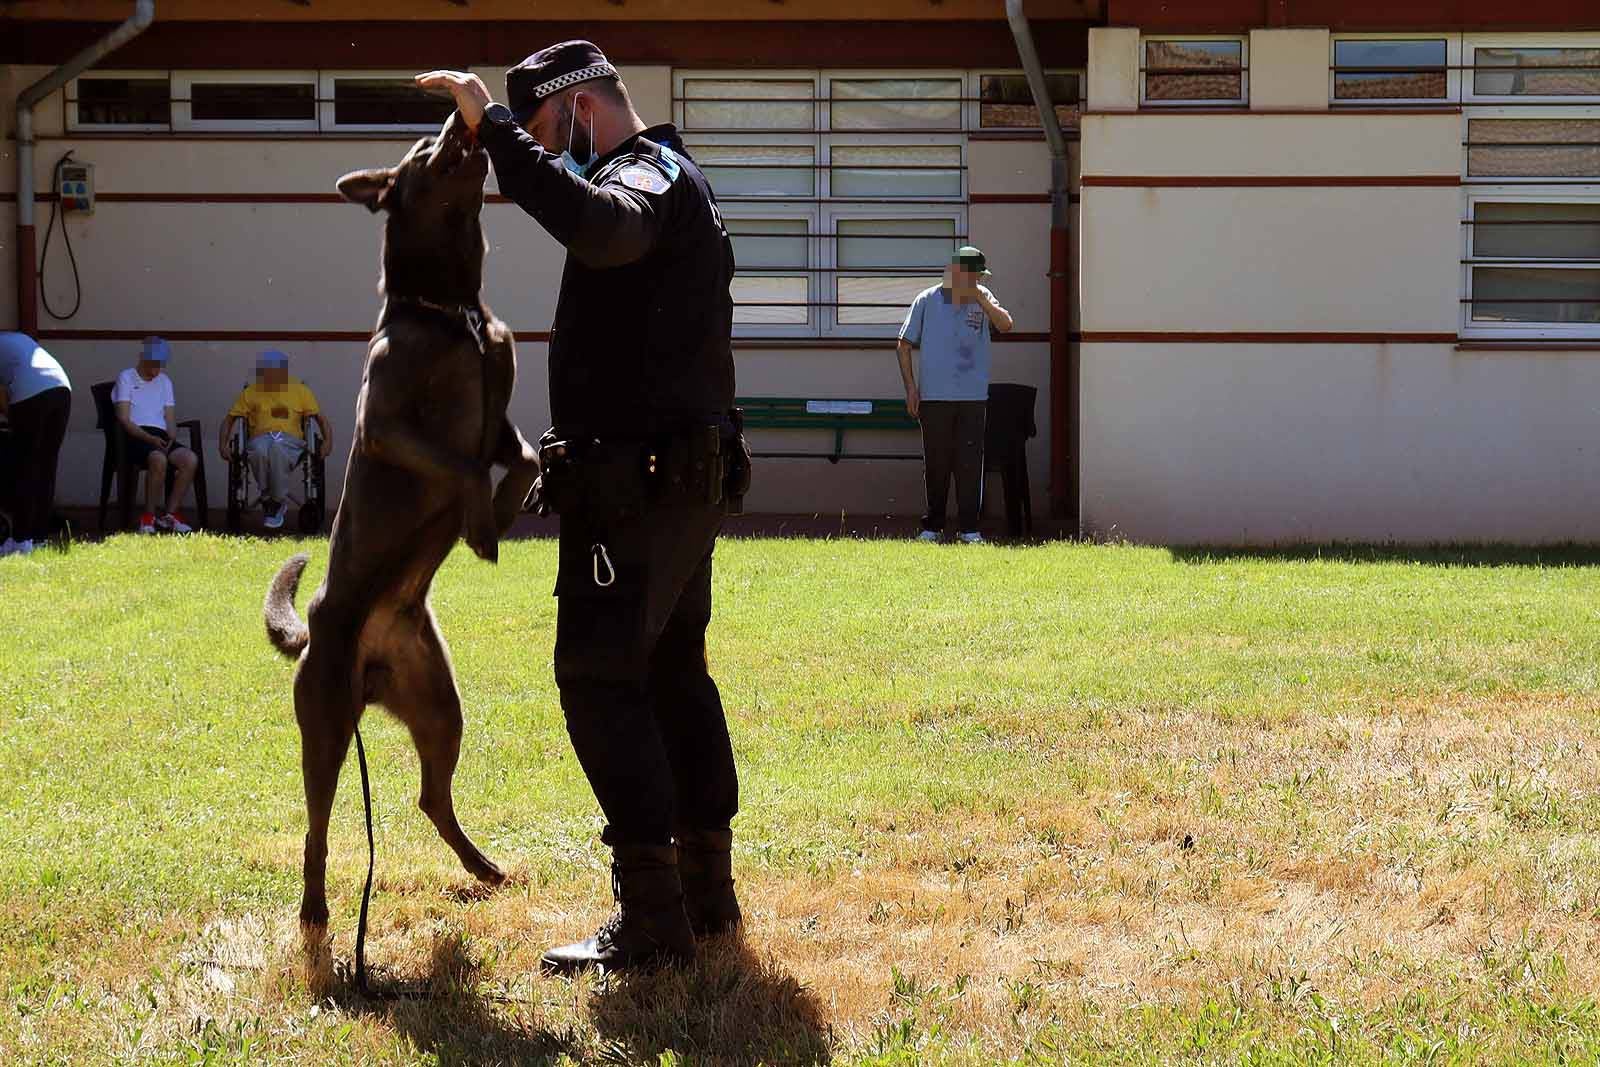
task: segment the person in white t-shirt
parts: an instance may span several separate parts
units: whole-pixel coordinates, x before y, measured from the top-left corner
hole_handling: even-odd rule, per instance
[[[116,414],[126,434],[129,462],[144,466],[146,473],[146,510],[141,519],[139,533],[172,532],[191,533],[178,509],[195,476],[198,460],[194,452],[176,442],[175,389],[164,369],[170,358],[170,346],[163,338],[152,336],[144,340],[138,364],[119,373],[112,395]],[[175,471],[172,492],[163,503],[162,495],[169,463]]]

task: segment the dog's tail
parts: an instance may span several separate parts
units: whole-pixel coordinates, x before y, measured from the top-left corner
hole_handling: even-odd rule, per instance
[[[291,557],[278,571],[267,591],[264,607],[265,624],[269,640],[278,651],[291,658],[297,658],[309,643],[309,630],[295,610],[294,601],[303,572],[308,562],[308,556],[302,553]]]

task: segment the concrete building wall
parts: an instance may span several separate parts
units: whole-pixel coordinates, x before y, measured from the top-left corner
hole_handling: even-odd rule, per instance
[[[64,128],[62,92],[36,109],[36,188],[49,190],[53,165],[68,150],[94,166],[99,201],[92,216],[67,220],[84,293],[81,311],[63,324],[39,312],[44,343],[67,367],[78,390],[58,482],[60,503],[82,507],[97,501],[102,446],[88,386],[131,364],[146,332],[172,335],[179,418],[199,418],[204,425],[208,482],[214,507],[224,499],[226,472],[214,445],[221,418],[264,347],[287,350],[294,373],[311,383],[333,422],[337,442],[329,473],[334,494],[340,490],[367,334],[376,318],[381,219],[333,197],[336,178],[350,170],[398,161],[417,135],[386,137],[317,135],[272,138],[72,135]],[[970,237],[991,256],[995,291],[1016,316],[1016,331],[1039,336],[1048,331],[1048,155],[1039,141],[981,140],[971,143]],[[747,505],[752,511],[915,514],[924,507],[919,464],[893,460],[844,462],[764,461]],[[735,345],[741,394],[847,398],[898,397],[902,393],[892,345],[879,340],[866,347]],[[489,203],[482,216],[490,244],[485,299],[517,332],[544,333],[553,316],[564,252],[536,223],[511,204]],[[1041,340],[995,344],[994,379],[1038,385],[1040,436],[1029,454],[1036,499],[1043,505],[1047,481],[1048,350]],[[519,341],[519,382],[511,412],[526,434],[537,435],[549,423],[545,343]],[[646,123],[670,120],[671,68],[627,65],[620,70]],[[0,323],[15,324],[14,196],[0,200],[5,255],[0,258]],[[72,279],[59,227],[49,250],[44,289],[54,307],[71,306]],[[17,91],[47,71],[13,66],[0,75],[0,111],[10,119]],[[914,434],[863,434],[851,451],[915,452],[921,446]],[[827,449],[826,435],[768,434],[758,437],[757,448]],[[0,193],[14,192],[14,140],[0,144]],[[50,204],[39,203],[37,225],[42,248]],[[501,95],[500,69],[477,71]],[[217,193],[245,200],[204,202]]]
[[[1600,453],[1593,436],[1600,405],[1600,366],[1589,352],[1480,351],[1459,347],[1462,118],[1457,113],[1357,114],[1326,111],[1326,34],[1260,30],[1250,35],[1250,112],[1105,112],[1085,116],[1083,138],[1081,510],[1086,533],[1145,542],[1261,544],[1334,540],[1421,542],[1494,540],[1534,543],[1600,539]],[[1107,102],[1138,99],[1124,31],[1091,33],[1091,82]]]

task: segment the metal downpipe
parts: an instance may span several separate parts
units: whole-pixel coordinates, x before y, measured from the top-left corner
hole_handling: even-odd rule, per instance
[[[17,262],[18,329],[31,336],[37,333],[37,278],[35,222],[34,147],[35,143],[33,110],[38,103],[109,54],[146,30],[154,20],[155,0],[137,0],[133,14],[121,24],[19,94],[16,104],[17,170]]]
[[[1038,113],[1051,158],[1050,309],[1050,376],[1049,399],[1050,449],[1050,503],[1052,515],[1066,520],[1073,534],[1079,532],[1078,436],[1079,380],[1077,357],[1070,344],[1069,165],[1065,136],[1059,124],[1021,0],[1005,0],[1007,17]]]

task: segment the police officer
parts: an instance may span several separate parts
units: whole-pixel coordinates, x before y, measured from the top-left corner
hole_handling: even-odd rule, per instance
[[[441,70],[417,78],[424,88],[447,91],[491,158],[500,189],[568,249],[549,350],[550,396],[554,425],[541,444],[543,503],[560,512],[555,672],[571,741],[608,822],[601,840],[611,847],[617,911],[591,938],[546,952],[544,967],[563,974],[591,967],[614,970],[691,960],[699,937],[734,931],[741,920],[730,871],[731,820],[737,809],[737,777],[722,705],[705,656],[705,632],[711,616],[711,554],[730,498],[749,465],[733,408],[731,246],[709,185],[670,124],[644,126],[613,66],[593,43],[571,40],[542,50],[511,69],[506,80],[510,106],[493,102],[481,80],[471,74]]]

